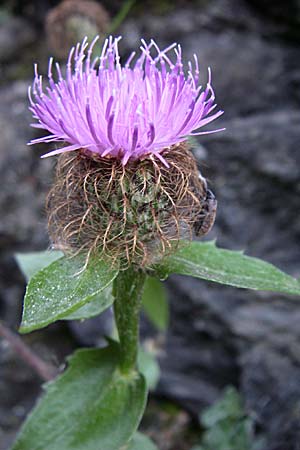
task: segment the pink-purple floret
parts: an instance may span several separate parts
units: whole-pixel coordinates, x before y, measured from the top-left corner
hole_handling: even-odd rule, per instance
[[[121,66],[118,46],[119,38],[110,37],[104,43],[101,56],[91,60],[92,53],[97,37],[90,46],[86,39],[70,51],[64,79],[60,67],[56,63],[57,81],[54,80],[52,71],[53,59],[50,59],[48,73],[49,85],[44,92],[42,78],[35,68],[35,77],[32,89],[29,89],[30,109],[38,123],[32,124],[33,127],[50,130],[51,135],[30,141],[30,144],[46,142],[61,142],[68,143],[64,147],[52,151],[43,156],[49,156],[80,149],[85,149],[105,157],[113,157],[121,159],[124,165],[130,160],[142,159],[147,155],[154,155],[167,165],[161,153],[175,144],[184,141],[187,136],[212,133],[220,130],[205,131],[199,132],[198,129],[208,124],[221,115],[223,111],[213,112],[216,108],[214,92],[211,85],[210,69],[206,87],[203,91],[199,83],[199,70],[197,58],[194,54],[194,65],[190,61],[187,76],[183,70],[181,47],[175,43],[162,51],[152,39],[149,44],[142,40],[141,53],[134,63],[135,53],[132,53],[125,64]],[[174,63],[167,55],[172,49],[175,54]]]

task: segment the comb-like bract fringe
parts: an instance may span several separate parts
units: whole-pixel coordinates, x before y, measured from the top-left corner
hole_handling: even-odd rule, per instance
[[[153,155],[140,161],[133,161],[124,166],[119,159],[102,157],[83,150],[76,152],[65,153],[59,156],[54,184],[49,194],[47,203],[49,232],[55,247],[69,254],[85,252],[88,260],[89,256],[94,253],[111,261],[112,265],[124,267],[133,264],[145,267],[151,265],[173,250],[183,238],[191,238],[194,224],[205,203],[206,193],[206,182],[199,175],[195,159],[185,143],[181,143],[165,153],[164,158],[169,168]]]

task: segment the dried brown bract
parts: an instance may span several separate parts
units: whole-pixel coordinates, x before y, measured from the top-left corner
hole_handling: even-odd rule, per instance
[[[194,157],[185,144],[179,144],[163,154],[170,168],[165,167],[159,160],[152,156],[141,161],[131,162],[124,167],[118,159],[98,157],[90,152],[81,151],[62,154],[58,160],[56,178],[49,194],[47,203],[49,232],[55,246],[70,254],[84,251],[88,258],[91,253],[96,253],[111,260],[113,264],[124,266],[131,264],[146,266],[160,259],[178,245],[180,239],[192,237],[194,226],[199,219],[199,213],[206,210],[207,189],[205,180],[199,174]]]

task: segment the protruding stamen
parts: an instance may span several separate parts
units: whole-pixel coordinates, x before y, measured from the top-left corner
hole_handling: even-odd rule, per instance
[[[136,148],[138,139],[138,127],[136,126],[135,125],[133,133],[132,140],[131,152],[133,153]]]
[[[199,66],[197,56],[193,54],[193,63],[189,62],[188,77],[183,70],[181,46],[173,44],[161,50],[154,40],[148,42],[141,40],[140,54],[134,63],[135,52],[131,53],[125,64],[121,65],[118,45],[121,38],[110,37],[104,42],[100,56],[92,59],[93,49],[99,37],[96,37],[89,46],[86,38],[70,50],[66,68],[66,80],[58,63],[56,63],[57,83],[53,77],[53,58],[49,59],[48,74],[49,85],[43,93],[42,79],[35,64],[35,75],[32,88],[28,92],[30,107],[34,117],[38,120],[38,128],[50,129],[51,135],[45,138],[41,138],[41,142],[66,141],[104,156],[119,158],[126,162],[131,158],[138,159],[152,154],[160,155],[161,150],[184,140],[187,135],[193,134],[197,135],[211,133],[196,130],[218,118],[223,112],[216,112],[215,96],[211,83],[211,72],[209,67],[207,86],[203,91],[199,83]],[[173,49],[175,57],[173,62],[170,53]],[[95,69],[99,59],[99,67]]]
[[[149,140],[145,146],[145,148],[147,148],[151,146],[154,141],[155,137],[155,128],[153,123],[150,123],[149,126],[149,130],[148,134],[149,136]]]
[[[113,130],[114,114],[111,114],[108,121],[107,126],[107,135],[110,143],[114,146],[115,144],[112,133]]]

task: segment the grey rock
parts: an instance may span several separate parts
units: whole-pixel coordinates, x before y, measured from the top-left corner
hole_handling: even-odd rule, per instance
[[[0,193],[0,208],[2,212],[2,218],[0,226],[0,238],[2,250],[6,247],[26,246],[47,247],[48,241],[44,220],[44,206],[46,193],[51,184],[51,176],[54,160],[40,160],[40,154],[39,150],[26,145],[36,134],[29,126],[32,120],[28,110],[27,89],[30,82],[20,81],[10,85],[9,90],[6,86],[1,88],[0,117],[1,138],[0,145],[0,174],[2,185]]]
[[[6,450],[10,444],[12,444],[16,428],[19,427],[29,409],[33,406],[35,397],[40,393],[39,386],[39,380],[32,370],[24,365],[23,361],[16,359],[15,355],[6,342],[2,340],[0,342],[0,360],[1,366],[0,389],[1,400],[0,411],[0,450]]]
[[[27,89],[29,82],[23,81],[18,81],[0,89],[0,127],[1,131],[0,148],[0,175],[1,179],[0,202],[1,217],[0,226],[0,266],[0,298],[1,302],[0,309],[1,316],[9,325],[15,325],[20,321],[21,311],[21,302],[24,291],[24,280],[18,269],[13,257],[15,251],[46,248],[48,244],[48,238],[46,232],[44,213],[44,205],[46,192],[51,182],[51,174],[53,161],[41,161],[39,151],[26,145],[35,134],[33,129],[28,126],[32,119],[28,110]]]
[[[242,33],[232,30],[225,33],[214,33],[207,31],[202,31],[198,34],[187,35],[182,41],[183,48],[187,49],[186,58],[191,59],[193,54],[197,54],[201,62],[203,83],[207,81],[206,67],[210,66],[212,70],[213,84],[215,89],[217,101],[221,108],[225,110],[226,117],[245,115],[256,113],[260,111],[273,110],[274,102],[280,108],[284,108],[288,104],[295,104],[294,95],[288,91],[284,97],[282,93],[288,84],[286,77],[284,62],[284,49],[279,44],[263,40],[263,37],[252,32],[246,31]],[[299,51],[295,50],[295,58]]]
[[[299,239],[299,219],[300,165],[297,143],[299,139],[298,112],[291,110],[282,110],[271,113],[257,115],[224,123],[227,128],[226,132],[200,140],[207,150],[206,166],[210,169],[204,170],[208,178],[213,180],[213,188],[219,201],[219,210],[214,232],[221,244],[241,249],[247,249],[252,254],[263,257],[298,275],[297,262],[300,256]]]
[[[248,0],[250,5],[254,5],[257,9],[259,11],[266,16],[273,18],[279,22],[285,22],[291,26],[295,26],[300,23],[300,4],[299,0],[289,0],[284,3],[279,0]]]
[[[6,19],[1,21],[0,34],[0,63],[7,61],[14,58],[29,45],[33,44],[35,37],[35,32],[28,22],[23,19],[19,17],[15,17],[7,15]]]
[[[211,67],[217,102],[226,113],[226,117],[231,117],[252,114],[262,111],[273,111],[275,104],[277,109],[285,108],[289,105],[295,107],[299,104],[295,88],[295,84],[299,87],[299,65],[291,62],[299,61],[300,51],[298,47],[289,46],[274,37],[274,27],[268,21],[262,20],[253,11],[245,1],[225,0],[213,0],[193,8],[177,9],[165,16],[146,16],[138,20],[132,19],[124,23],[120,31],[124,38],[123,46],[128,53],[137,47],[141,36],[148,39],[155,37],[161,47],[165,47],[174,42],[181,42],[185,59],[193,60],[193,55],[197,54],[200,62],[201,78],[203,85],[207,80],[207,67]]]
[[[299,349],[300,341],[290,336],[285,336],[286,339],[278,343],[274,339],[258,344],[245,354],[241,361],[242,369],[242,387],[243,393],[246,399],[246,407],[251,411],[255,411],[255,418],[258,425],[263,427],[268,437],[268,442],[265,450],[298,450],[300,439],[300,387],[299,383],[300,373],[299,359],[294,360],[291,354],[291,348],[295,347]]]

